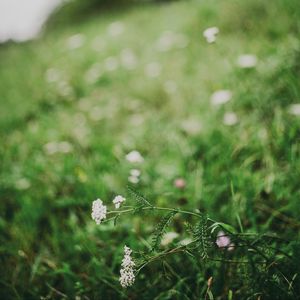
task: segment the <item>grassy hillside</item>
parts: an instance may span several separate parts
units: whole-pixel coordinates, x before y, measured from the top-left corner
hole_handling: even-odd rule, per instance
[[[8,44],[0,46],[0,130],[1,134],[0,157],[0,261],[0,294],[3,299],[153,299],[298,299],[300,288],[299,230],[300,122],[300,7],[298,0],[192,1],[136,5],[127,9],[95,14],[79,22],[55,27],[37,40],[23,44]],[[154,228],[164,214],[142,211],[127,215],[113,222],[96,225],[90,216],[92,201],[99,197],[108,205],[116,194],[125,195],[130,206],[135,200],[127,189],[129,173],[134,167],[141,171],[139,183],[128,183],[154,205],[206,213],[211,219],[231,225],[235,230],[235,248],[232,252],[218,248],[215,243],[216,232],[207,227],[210,248],[208,258],[186,251],[178,254],[162,256],[162,260],[147,265],[137,276],[135,284],[130,289],[122,289],[119,282],[119,270],[125,244],[134,250],[136,256],[149,248]],[[172,242],[160,246],[156,253],[174,248],[183,240],[190,237],[186,222],[195,226],[196,219],[178,214],[165,231],[178,233]],[[216,25],[220,30],[215,43],[207,43],[202,31]],[[143,163],[133,164],[126,160],[126,155],[133,150],[139,151],[144,159]],[[258,61],[250,68],[243,68],[238,61],[245,53]],[[224,89],[229,101],[223,101],[214,92]],[[184,178],[185,188],[173,184],[177,178]]]

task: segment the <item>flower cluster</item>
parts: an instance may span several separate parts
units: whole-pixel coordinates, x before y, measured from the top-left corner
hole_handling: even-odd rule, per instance
[[[232,243],[230,237],[223,232],[224,231],[219,231],[217,235],[217,238],[216,243],[219,248],[225,248],[230,251],[234,250],[234,243]]]
[[[99,225],[103,219],[104,220],[106,218],[107,208],[103,203],[102,200],[98,199],[94,201],[93,200],[92,208],[92,212],[91,216],[94,221]]]
[[[206,29],[205,29],[203,33],[203,35],[208,43],[214,43],[216,41],[216,37],[219,32],[219,29],[216,27],[211,27]]]
[[[120,207],[121,203],[125,201],[126,200],[123,196],[119,195],[117,196],[113,199],[113,203],[114,203],[116,209],[118,209]]]
[[[134,270],[135,264],[131,257],[132,250],[129,247],[125,246],[124,247],[124,257],[121,265],[122,267],[120,271],[120,278],[119,280],[122,287],[125,288],[132,286],[135,280]]]

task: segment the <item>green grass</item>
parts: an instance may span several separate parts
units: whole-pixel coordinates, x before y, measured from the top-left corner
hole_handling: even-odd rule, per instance
[[[300,8],[298,0],[277,0],[215,1],[185,1],[156,5],[146,4],[92,16],[81,22],[51,28],[41,39],[23,44],[7,44],[0,47],[0,128],[1,134],[0,159],[0,234],[0,294],[2,299],[61,299],[65,297],[84,299],[205,299],[208,278],[213,277],[211,292],[215,299],[227,299],[232,290],[233,299],[298,299],[300,286],[299,232],[300,118],[289,113],[289,105],[300,102]],[[150,265],[140,273],[134,286],[128,290],[121,290],[118,279],[124,243],[136,251],[145,250],[159,217],[152,213],[122,217],[115,226],[111,223],[96,225],[90,218],[91,202],[99,196],[107,205],[116,194],[127,194],[128,174],[132,167],[125,159],[125,155],[136,148],[146,158],[141,167],[141,182],[134,187],[156,205],[189,210],[199,209],[214,219],[231,225],[248,233],[271,233],[287,239],[280,247],[292,257],[291,261],[281,258],[272,263],[278,268],[253,263],[248,265],[201,260],[180,254]],[[159,53],[156,48],[157,41],[164,31],[180,32],[188,41],[188,46]],[[113,72],[104,69],[106,57],[120,58],[121,51],[131,48],[137,59],[136,69],[128,70],[121,65]],[[232,100],[217,109],[210,104],[210,94],[219,89],[230,89],[233,94]],[[239,68],[236,63],[237,57],[245,52],[258,56],[257,66],[249,70]],[[216,44],[207,44],[202,35],[203,30],[211,26],[218,26],[220,30]],[[71,152],[49,154],[49,142],[64,142],[71,144]],[[183,216],[177,216],[168,230],[180,233],[180,240],[186,237]],[[81,48],[70,50],[67,45],[68,38],[78,32],[86,38]],[[124,32],[116,37],[109,36],[107,27],[116,20],[124,23]],[[161,67],[161,74],[155,78],[145,76],[145,66],[156,61]],[[93,82],[88,82],[85,75],[98,62],[102,75]],[[224,112],[236,112],[239,122],[233,126],[223,125]],[[56,69],[60,75],[57,82],[48,82],[45,75],[49,69]],[[172,183],[176,177],[184,177],[188,186],[183,190],[176,189]],[[222,253],[224,260],[245,257],[237,250],[232,253]],[[92,46],[95,37],[100,37],[104,45],[103,50],[95,51]],[[177,88],[168,92],[165,87],[170,80]]]

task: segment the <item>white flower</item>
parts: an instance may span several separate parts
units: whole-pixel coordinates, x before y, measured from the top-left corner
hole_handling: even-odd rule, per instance
[[[190,238],[186,238],[180,241],[180,245],[185,246],[186,246],[191,243],[192,243],[192,239]]]
[[[219,32],[219,29],[216,27],[211,27],[204,30],[203,35],[206,39],[206,40],[208,43],[212,43],[216,41],[216,36]]]
[[[126,155],[126,160],[130,162],[131,163],[141,163],[145,160],[144,159],[142,156],[138,151],[134,150],[135,151],[132,151]]]
[[[298,116],[300,116],[300,103],[296,103],[298,104],[291,104],[288,108],[288,112],[293,115]]]
[[[132,176],[132,175],[128,177],[128,181],[131,183],[136,184],[140,181],[139,177],[135,176]]]
[[[252,68],[256,66],[257,62],[257,57],[255,55],[249,54],[239,55],[237,62],[238,64],[241,68]]]
[[[228,90],[221,90],[214,92],[211,97],[211,104],[217,106],[225,103],[231,100],[232,96],[232,92]]]
[[[131,177],[132,176],[139,177],[141,175],[141,171],[138,169],[131,169],[130,172]]]
[[[164,234],[162,238],[161,243],[162,246],[166,246],[172,242],[174,242],[172,241],[178,237],[178,233],[174,232],[168,232]]]
[[[94,219],[97,225],[98,223],[98,226],[101,222],[103,220],[106,218],[107,208],[103,203],[102,200],[98,199],[94,201],[93,200],[92,209],[92,214],[91,214],[93,221]]]
[[[119,195],[117,196],[113,199],[113,203],[114,203],[116,209],[118,209],[120,207],[121,203],[125,201],[126,200],[123,196]]]
[[[125,288],[129,287],[129,286],[133,285],[133,284],[135,280],[134,270],[135,264],[131,257],[132,250],[129,247],[125,246],[124,247],[124,257],[121,265],[122,267],[120,271],[120,276],[119,280],[122,287]]]
[[[148,64],[147,64],[145,68],[145,75],[150,78],[155,78],[159,76],[161,72],[161,65],[157,62],[152,62]]]
[[[76,34],[68,38],[67,44],[68,44],[69,49],[75,49],[79,48],[84,44],[85,40],[85,36],[81,34]]]
[[[108,32],[110,36],[115,37],[121,35],[124,31],[125,27],[123,23],[120,21],[116,21],[112,23],[111,23],[108,28]]]
[[[238,119],[237,115],[233,112],[226,112],[224,115],[223,119],[223,123],[228,126],[232,126],[236,124],[237,124],[238,120]]]

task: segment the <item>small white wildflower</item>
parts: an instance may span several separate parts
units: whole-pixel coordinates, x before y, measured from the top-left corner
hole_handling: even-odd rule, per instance
[[[140,153],[138,151],[134,150],[132,151],[126,155],[126,160],[130,162],[131,163],[141,163],[145,160],[144,159]]]
[[[219,29],[216,27],[211,27],[209,28],[208,28],[204,30],[203,35],[208,43],[212,43],[216,41],[216,37],[219,32]]]
[[[291,104],[288,108],[288,112],[293,115],[298,116],[300,116],[300,103],[296,103],[298,104]]]
[[[124,24],[120,21],[116,21],[112,23],[111,23],[108,28],[108,34],[113,37],[115,37],[122,34],[123,33],[125,28]]]
[[[155,78],[159,76],[161,72],[161,65],[157,62],[154,62],[147,64],[145,68],[145,75],[150,78]]]
[[[135,280],[134,270],[135,264],[131,257],[132,250],[129,247],[125,246],[124,247],[124,255],[121,266],[122,266],[121,270],[120,271],[120,276],[119,280],[122,287],[125,288],[132,286]]]
[[[139,177],[135,176],[132,176],[132,175],[128,177],[128,181],[131,183],[136,184],[140,181]]]
[[[131,169],[130,172],[131,177],[132,176],[139,177],[141,175],[141,171],[138,169]]]
[[[124,49],[121,51],[120,58],[121,62],[124,68],[131,70],[135,68],[137,65],[137,59],[134,53],[131,49],[127,48],[128,49]]]
[[[24,190],[28,189],[31,185],[30,181],[26,178],[22,178],[16,181],[16,188],[20,190]]]
[[[186,238],[180,241],[180,245],[185,246],[186,246],[191,243],[192,243],[192,239],[190,238]]]
[[[223,119],[223,123],[228,126],[232,126],[236,124],[237,124],[238,120],[238,119],[237,115],[233,112],[226,112],[224,115]]]
[[[177,90],[177,85],[175,81],[170,80],[166,81],[163,85],[164,91],[169,94],[175,94]]]
[[[97,225],[98,223],[98,226],[101,222],[103,220],[106,218],[107,208],[103,203],[102,200],[98,199],[94,201],[93,200],[92,209],[92,214],[91,214],[93,221],[94,219]]]
[[[237,64],[242,68],[252,68],[256,66],[257,62],[257,57],[255,55],[249,54],[243,54],[245,55],[241,55],[238,57]]]
[[[85,40],[85,36],[81,34],[76,34],[68,38],[67,44],[68,44],[69,49],[75,49],[79,48],[84,44]]]
[[[162,238],[161,243],[162,246],[166,246],[172,242],[174,242],[172,241],[178,237],[178,233],[174,232],[168,232],[164,234]]]
[[[224,104],[231,100],[232,96],[232,92],[229,90],[219,90],[215,92],[211,95],[211,104],[216,106]]]
[[[181,123],[181,127],[183,131],[184,131],[188,134],[193,135],[197,135],[201,132],[203,127],[201,121],[196,118],[190,118],[186,120],[185,120]]]
[[[107,71],[114,71],[119,67],[119,63],[117,58],[112,56],[107,58],[106,59],[104,62],[105,68]]]
[[[113,199],[113,203],[114,203],[116,209],[118,209],[120,207],[121,203],[125,201],[126,200],[123,196],[119,195],[117,196]]]

